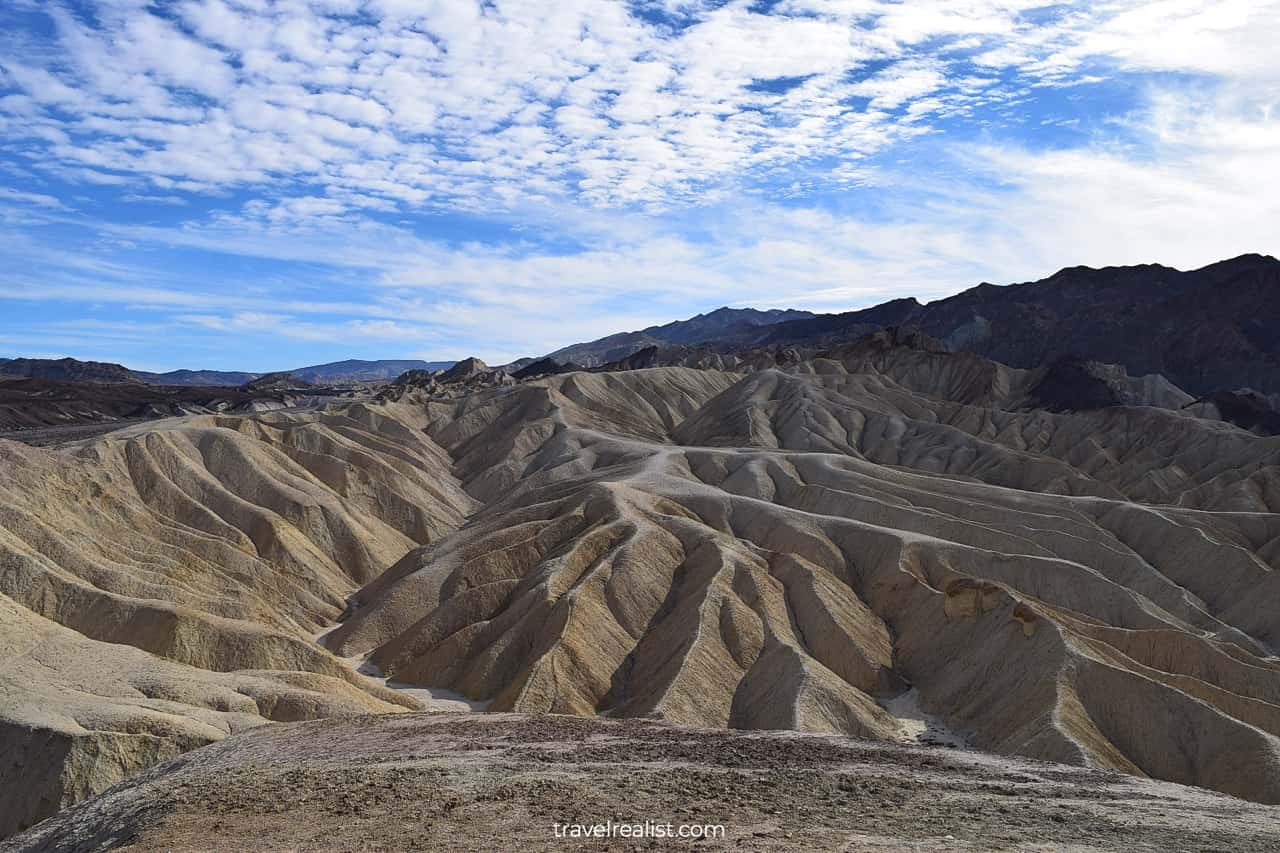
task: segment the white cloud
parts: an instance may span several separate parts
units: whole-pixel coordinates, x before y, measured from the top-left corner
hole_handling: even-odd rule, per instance
[[[101,0],[94,5],[96,26],[54,4],[59,52],[6,57],[1,64],[17,93],[0,102],[10,133],[35,137],[64,134],[51,153],[65,175],[72,167],[205,188],[269,184],[287,178],[407,204],[502,210],[515,196],[579,198],[589,204],[678,204],[698,199],[709,185],[820,156],[859,158],[920,132],[924,117],[991,100],[985,86],[964,87],[957,48],[986,48],[983,63],[1014,68],[1033,81],[1056,80],[1095,56],[1146,69],[1176,68],[1242,74],[1266,65],[1277,32],[1275,4],[1252,0],[1120,3],[1037,21],[1026,16],[1033,0],[786,2],[768,15],[739,0],[723,5],[675,3],[685,25],[673,29],[644,21],[618,0],[482,3],[477,0],[345,2],[186,0],[165,18],[150,4]],[[869,61],[890,63],[868,75]]]
[[[185,206],[189,204],[188,200],[180,196],[170,195],[162,195],[131,193],[120,196],[122,201],[138,203],[155,204],[174,206]]]
[[[1247,252],[1278,250],[1275,222],[1280,222],[1280,125],[1262,104],[1241,104],[1230,96],[1165,92],[1156,97],[1149,111],[1141,117],[1141,129],[1150,136],[1150,147],[1137,156],[1106,148],[1034,152],[1003,146],[978,151],[982,167],[1006,184],[1006,191],[988,199],[997,209],[987,227],[1024,237],[1030,257],[1041,258],[1044,265],[1162,263],[1190,268]]]
[[[341,346],[373,341],[404,345],[425,345],[441,340],[440,331],[432,326],[384,319],[326,320],[299,317],[294,313],[259,311],[237,311],[223,314],[215,313],[179,314],[172,317],[173,324],[241,336],[284,339]]]
[[[62,202],[55,197],[45,194],[27,192],[5,187],[0,187],[0,202],[7,201],[48,208],[58,208],[63,207]]]
[[[6,225],[51,216],[70,200],[39,192],[38,176],[101,187],[122,201],[176,205],[191,195],[254,197],[164,225],[74,220],[102,240],[133,241],[147,250],[190,249],[339,270],[348,293],[326,298],[167,283],[139,252],[140,281],[93,282],[92,275],[127,277],[104,253],[64,249],[64,278],[1,278],[0,297],[139,305],[192,329],[327,343],[387,340],[498,360],[676,316],[719,303],[844,309],[900,295],[939,296],[976,282],[1032,279],[1073,263],[1164,262],[1189,267],[1248,250],[1277,251],[1273,224],[1280,220],[1280,67],[1271,56],[1280,37],[1278,0],[1166,0],[1046,5],[1040,0],[783,0],[768,15],[753,3],[665,2],[674,20],[657,25],[615,0],[500,0],[188,0],[175,4],[98,0],[90,17],[50,3],[57,41],[0,41],[0,147],[38,180],[0,193]],[[949,143],[944,120],[1000,108],[1021,121],[1019,105],[1042,91],[1106,79],[1131,95],[1112,107],[1029,116],[1035,128],[1080,127],[1068,144],[1043,145],[989,123],[977,143]],[[428,239],[421,219],[398,223],[397,215],[460,211],[529,230],[470,244]],[[16,233],[5,248],[47,271],[58,253],[24,244]],[[835,203],[804,205],[807,194],[853,187]],[[894,162],[897,150],[932,157]],[[873,198],[875,214],[851,202]]]

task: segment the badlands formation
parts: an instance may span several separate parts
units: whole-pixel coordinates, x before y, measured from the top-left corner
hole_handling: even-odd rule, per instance
[[[1221,421],[1162,379],[1072,368],[1015,369],[914,336],[884,333],[818,354],[717,358],[716,363],[552,375],[448,389],[407,385],[380,400],[298,411],[167,419],[51,450],[0,441],[0,777],[23,780],[0,791],[0,833],[13,833],[180,753],[268,723],[418,710],[415,695],[390,689],[351,668],[364,660],[396,682],[454,691],[495,712],[648,719],[701,727],[808,732],[889,741],[911,738],[905,707],[920,707],[979,750],[1193,785],[1264,803],[1280,803],[1280,440]]]

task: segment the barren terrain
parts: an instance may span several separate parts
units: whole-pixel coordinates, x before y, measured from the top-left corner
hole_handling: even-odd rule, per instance
[[[414,714],[264,727],[169,762],[43,824],[3,849],[81,851],[114,848],[139,851],[245,849],[248,838],[257,850],[629,850],[678,849],[915,851],[920,850],[989,850],[1271,851],[1280,844],[1275,810],[1220,795],[1120,774],[949,750],[895,746],[824,736],[697,729],[645,721],[615,722],[559,716]],[[567,840],[555,837],[555,824],[608,822],[724,825],[723,840],[676,841],[659,838]]]
[[[287,744],[290,730],[261,727],[317,718],[362,718],[316,725],[316,750],[338,753],[362,731],[394,731],[364,714],[402,715],[436,696],[498,712],[651,720],[710,729],[797,731],[887,742],[962,742],[986,753],[1090,768],[1101,790],[1132,791],[1142,777],[1207,788],[1259,803],[1280,803],[1280,580],[1280,441],[1217,419],[1163,379],[1092,367],[1063,377],[1056,367],[1022,371],[894,332],[803,358],[777,352],[708,364],[551,375],[519,381],[480,368],[403,385],[388,399],[271,412],[174,417],[47,449],[0,442],[0,775],[24,782],[0,793],[0,833],[17,832],[80,801],[206,744],[234,764],[240,744]],[[1061,837],[1036,829],[1054,813],[1032,793],[1026,837],[988,834],[984,792],[971,821],[960,820],[967,793],[941,799],[922,776],[922,801],[939,800],[938,835],[1011,846],[1083,837],[1096,846],[1133,846],[1092,827],[1099,807],[1140,841],[1132,805],[1071,807]],[[508,763],[521,780],[547,772],[583,803],[637,803],[632,777],[522,753]],[[286,846],[258,817],[274,776],[253,771],[245,783],[246,806],[225,816],[228,846],[240,831]],[[837,771],[791,763],[771,809],[793,817],[806,780],[838,790]],[[686,793],[659,772],[653,809],[666,815],[726,770],[694,766]],[[870,834],[884,845],[933,838],[931,825],[909,829],[909,802]],[[1247,832],[1249,824],[1172,824],[1167,832],[1211,848],[1217,832]],[[1275,812],[1186,790],[1174,798],[1261,820]],[[201,787],[187,805],[211,820],[235,784]],[[854,834],[867,809],[832,810],[818,819]],[[354,752],[331,796],[366,778]],[[616,749],[642,755],[649,726],[637,726]],[[574,741],[572,722],[557,717],[548,742]],[[705,733],[737,743],[827,743]],[[1171,837],[1152,816],[1144,842],[1157,848]],[[413,827],[382,820],[387,846]],[[889,749],[875,754],[900,765],[920,753]],[[147,793],[136,784],[88,809]],[[413,773],[399,781],[417,796],[428,783]],[[178,822],[139,827],[140,842]],[[764,812],[724,820],[754,826]]]

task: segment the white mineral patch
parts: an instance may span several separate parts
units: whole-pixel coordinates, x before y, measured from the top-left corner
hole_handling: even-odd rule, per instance
[[[902,742],[932,745],[942,745],[964,748],[969,746],[967,738],[962,734],[948,727],[940,717],[925,712],[921,707],[919,692],[913,688],[889,700],[884,700],[880,702],[890,714],[897,719],[900,726]]]

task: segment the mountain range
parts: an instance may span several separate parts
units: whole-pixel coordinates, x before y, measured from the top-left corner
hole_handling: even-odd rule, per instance
[[[116,363],[77,360],[69,358],[57,359],[0,358],[0,374],[60,381],[110,383],[136,383],[179,386],[241,386],[264,375],[264,373],[183,369],[160,373],[133,370]],[[409,370],[442,370],[453,366],[453,361],[430,362],[419,360],[359,360],[352,359],[279,371],[311,384],[390,380]]]
[[[999,286],[986,282],[947,298],[924,304],[911,297],[893,300],[869,308],[831,314],[785,309],[720,308],[691,318],[565,346],[544,356],[520,359],[507,367],[513,373],[546,359],[562,367],[594,368],[621,361],[650,348],[700,347],[726,353],[769,347],[798,347],[812,351],[890,327],[914,327],[943,342],[951,350],[973,352],[1014,367],[1036,367],[1067,357],[1121,366],[1133,375],[1157,374],[1198,396],[1246,386],[1272,396],[1280,394],[1280,261],[1269,255],[1247,254],[1187,272],[1156,264],[1122,267],[1068,267],[1040,281]],[[64,381],[135,382],[165,385],[242,385],[263,373],[190,370],[148,373],[112,363],[0,358],[0,373]],[[347,360],[280,371],[312,384],[391,380],[410,370],[447,370],[455,362],[410,360]]]
[[[984,283],[945,299],[923,304],[913,298],[897,299],[866,309],[834,314],[795,316],[805,312],[761,312],[725,308],[684,321],[569,346],[549,354],[554,360],[588,367],[619,360],[646,348],[710,343],[716,351],[733,352],[762,347],[824,348],[888,327],[914,327],[942,341],[952,350],[973,352],[1014,367],[1036,367],[1068,356],[1125,367],[1131,375],[1159,374],[1193,394],[1208,394],[1224,388],[1250,387],[1268,394],[1280,394],[1280,261],[1268,255],[1247,254],[1188,272],[1156,264],[1122,267],[1070,266],[1041,281],[1003,286]]]
[[[590,342],[574,344],[552,352],[547,357],[562,363],[571,363],[584,367],[599,366],[625,357],[639,350],[652,346],[701,344],[710,341],[748,341],[762,328],[789,321],[802,321],[814,318],[814,314],[806,311],[774,309],[769,310],[722,308],[681,321],[677,321],[636,331],[613,334]]]

